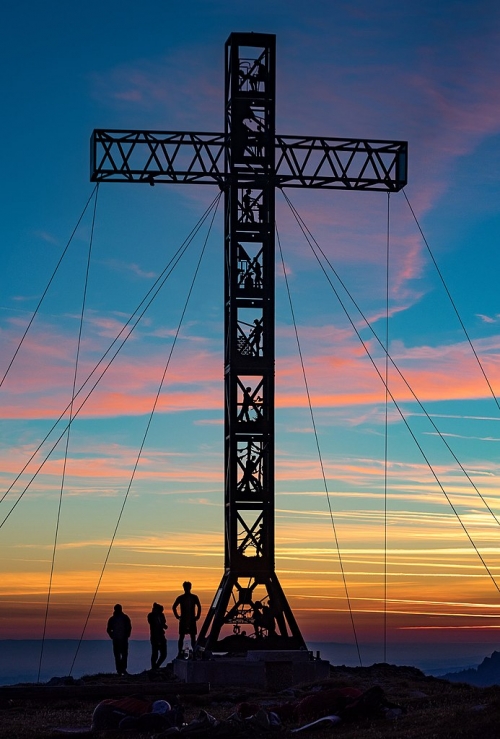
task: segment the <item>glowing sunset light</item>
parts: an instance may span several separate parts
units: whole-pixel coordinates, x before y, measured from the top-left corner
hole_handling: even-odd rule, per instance
[[[454,0],[435,7],[368,3],[331,7],[315,0],[306,12],[297,1],[220,6],[193,0],[189,9],[153,2],[146,16],[125,0],[118,18],[91,1],[77,25],[69,5],[50,15],[34,5],[28,23],[17,5],[6,10],[8,68],[15,71],[6,82],[4,200],[0,318],[0,379],[6,370],[92,188],[88,180],[88,141],[92,128],[219,131],[223,129],[223,43],[231,31],[249,29],[278,35],[277,131],[281,134],[362,137],[409,141],[409,181],[404,193],[286,190],[314,240],[308,245],[281,191],[276,193],[276,226],[285,261],[276,253],[276,572],[306,640],[355,644],[348,601],[361,645],[392,646],[394,660],[400,644],[430,645],[432,657],[455,641],[495,642],[500,624],[499,476],[500,314],[498,295],[500,92],[498,87],[500,10],[481,0],[471,9]],[[171,627],[170,606],[187,577],[207,612],[224,569],[223,494],[224,305],[223,214],[219,206],[189,302],[186,298],[210,227],[207,220],[84,405],[79,407],[118,347],[118,340],[75,401],[67,452],[65,436],[43,462],[68,421],[90,234],[93,238],[76,382],[77,390],[96,367],[216,195],[209,187],[103,185],[99,189],[93,225],[93,199],[0,390],[0,498],[4,495],[60,415],[65,414],[0,504],[1,529],[0,638],[41,638],[64,462],[66,466],[47,632],[49,638],[79,638],[126,495],[127,499],[85,637],[106,638],[105,623],[114,602],[122,602],[134,623],[134,638],[148,638],[145,616],[154,600],[164,603]],[[435,259],[489,381],[490,389],[434,266]],[[365,346],[403,414],[404,422],[366,353]],[[369,328],[331,269],[332,265],[368,321]],[[151,423],[149,418],[167,362],[169,366]],[[307,380],[308,398],[296,342],[297,330]],[[296,326],[291,316],[286,285],[290,288]],[[385,354],[385,344],[404,381]]]

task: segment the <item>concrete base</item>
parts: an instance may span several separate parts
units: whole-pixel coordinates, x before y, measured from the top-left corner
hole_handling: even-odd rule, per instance
[[[173,663],[174,673],[179,679],[187,683],[209,683],[211,687],[218,686],[259,687],[270,690],[280,690],[301,683],[329,678],[330,666],[329,661],[311,657],[312,653],[302,650],[291,650],[287,651],[249,651],[246,657],[215,656],[212,660],[191,660],[175,659]]]

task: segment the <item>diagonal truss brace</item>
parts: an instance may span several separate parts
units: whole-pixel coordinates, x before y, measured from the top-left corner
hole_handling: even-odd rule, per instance
[[[221,134],[178,132],[123,131],[115,130],[107,131],[94,130],[91,139],[91,181],[142,182],[153,184],[157,182],[217,184],[224,182],[224,157],[227,149],[226,136]]]
[[[95,129],[91,139],[91,180],[95,182],[193,183],[226,185],[231,177],[224,170],[224,158],[229,153],[230,142],[224,134],[179,132],[108,130]],[[308,188],[398,191],[407,184],[407,142],[316,137],[275,136],[276,162],[275,187],[304,187]],[[265,174],[249,154],[245,170],[252,179]],[[246,177],[244,171],[237,176],[240,181]]]

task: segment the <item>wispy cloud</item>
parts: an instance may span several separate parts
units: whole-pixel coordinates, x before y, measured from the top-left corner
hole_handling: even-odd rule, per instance
[[[494,324],[499,322],[500,320],[500,314],[496,314],[494,317],[485,315],[483,314],[474,314],[479,318],[485,323],[490,324]]]
[[[467,435],[445,432],[441,432],[441,436],[453,438],[456,438],[470,440],[489,441],[496,442],[500,442],[500,438],[491,437],[489,436],[477,436]],[[423,432],[424,434],[433,436],[437,436],[437,432]]]
[[[121,273],[130,274],[143,279],[152,279],[158,276],[156,272],[151,270],[146,270],[136,263],[125,262],[117,259],[108,259],[102,262],[112,270]]]
[[[42,230],[33,231],[33,235],[47,243],[55,245],[59,245],[59,240],[52,234],[46,231]]]

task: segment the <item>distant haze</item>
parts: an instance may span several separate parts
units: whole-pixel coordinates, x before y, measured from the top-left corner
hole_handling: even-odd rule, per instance
[[[478,665],[486,654],[490,654],[493,649],[482,651],[484,645],[450,644],[437,655],[434,649],[422,649],[408,643],[398,647],[397,654],[392,654],[387,661],[393,664],[414,666],[434,675]],[[22,682],[36,682],[37,678],[41,644],[40,640],[0,640],[0,686]],[[115,672],[111,642],[103,640],[90,640],[82,643],[72,674],[75,678],[90,674]],[[44,682],[55,676],[68,676],[78,643],[77,640],[46,640],[40,680]],[[328,642],[310,642],[307,647],[314,653],[319,650],[321,657],[336,665],[359,666],[355,646]],[[144,640],[131,640],[129,651],[129,672],[138,673],[149,668],[150,644]],[[379,645],[367,644],[362,646],[363,666],[382,661]],[[174,641],[168,641],[168,663],[176,656],[178,644]]]

